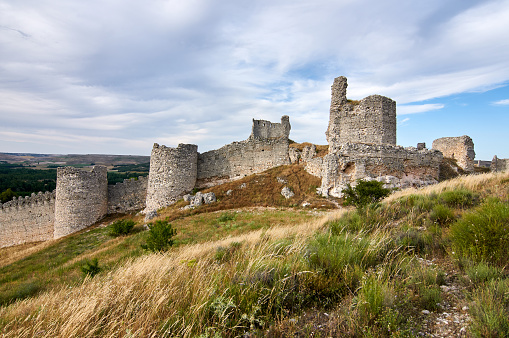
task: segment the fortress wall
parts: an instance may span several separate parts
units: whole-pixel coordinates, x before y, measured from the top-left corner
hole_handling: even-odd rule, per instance
[[[37,194],[33,194],[29,197],[19,198],[0,205],[0,247],[6,247],[25,243],[49,240],[53,238],[53,228],[55,209],[55,192],[48,192],[44,193],[40,192]]]
[[[426,149],[418,150],[412,147],[404,148],[399,146],[381,145],[345,144],[334,148],[332,152],[324,157],[322,169],[322,185],[320,189],[323,195],[330,194],[337,197],[341,197],[341,191],[345,188],[347,183],[354,183],[359,179],[374,179],[389,180],[386,182],[398,187],[418,186],[436,183],[439,177],[439,166],[443,156],[439,151]]]
[[[446,137],[437,139],[433,141],[432,148],[438,150],[442,152],[444,157],[449,158],[455,159],[459,167],[460,167],[467,172],[474,172],[474,159],[475,157],[474,144],[472,140],[469,136],[464,135],[459,137]]]
[[[171,148],[163,145],[159,146],[156,142],[153,147],[151,155],[149,176],[148,180],[146,206],[145,211],[148,212],[167,206],[173,203],[184,194],[189,192],[195,187],[197,175],[197,163],[198,159],[197,146],[192,144],[179,144],[177,148]]]
[[[348,102],[346,96],[347,80],[343,77],[335,78],[332,88],[332,93],[329,124],[326,134],[328,142],[330,146],[336,146],[341,144],[352,143],[381,144],[396,145],[396,102],[389,98],[378,95],[371,95],[357,102]]]
[[[490,171],[500,172],[509,170],[509,159],[500,159],[495,155],[491,163],[490,169],[492,170]]]
[[[55,218],[54,239],[59,238],[78,231],[91,225],[106,215],[108,208],[108,201],[107,168],[103,166],[94,166],[91,171],[83,170],[71,167],[57,168],[57,181],[55,211]]]
[[[285,114],[281,119],[281,123],[273,123],[269,121],[261,120],[257,120],[253,119],[253,123],[251,137],[253,138],[272,139],[284,137],[288,139],[291,127],[289,121],[289,117]]]
[[[254,138],[250,137],[247,141],[235,142],[218,149],[199,154],[198,159],[198,175],[197,188],[212,186],[222,182],[239,178],[266,170],[284,164],[290,164],[288,153],[289,144],[288,138],[268,139]]]
[[[148,182],[148,177],[139,176],[137,180],[133,178],[124,180],[123,182],[108,186],[108,214],[119,213],[126,213],[132,211],[144,209],[146,201]]]

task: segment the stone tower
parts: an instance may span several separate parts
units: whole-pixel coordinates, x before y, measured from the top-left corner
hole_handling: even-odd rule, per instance
[[[358,143],[378,145],[396,145],[396,102],[389,98],[378,95],[371,95],[359,101],[348,101],[346,97],[347,81],[346,77],[341,76],[335,79],[331,88],[332,94],[331,100],[329,125],[326,134],[329,146],[337,147],[343,144],[352,143]]]
[[[173,203],[180,197],[189,192],[195,187],[197,176],[197,164],[198,160],[197,145],[189,144],[179,144],[177,148],[171,148],[155,143],[152,150],[150,162],[150,167],[147,194],[146,207],[145,212],[150,212],[169,205]]]
[[[85,228],[91,225],[103,217],[107,214],[108,198],[107,167],[102,166],[94,166],[91,171],[84,170],[71,167],[57,168],[57,179],[55,209],[54,238],[57,239]]]

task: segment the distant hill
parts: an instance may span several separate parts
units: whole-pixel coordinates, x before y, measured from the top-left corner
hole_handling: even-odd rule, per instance
[[[140,164],[150,162],[150,156],[126,155],[82,154],[46,154],[24,153],[0,153],[0,161],[4,161],[8,163],[21,163],[27,165],[43,166],[54,165],[64,166],[69,165],[99,165],[112,166],[124,164]]]

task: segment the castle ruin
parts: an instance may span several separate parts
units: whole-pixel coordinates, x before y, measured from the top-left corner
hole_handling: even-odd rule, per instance
[[[475,157],[474,144],[472,140],[469,136],[464,135],[459,137],[445,137],[437,139],[433,141],[432,148],[438,150],[442,153],[444,157],[448,158],[455,159],[459,167],[463,169],[466,172],[470,173],[474,172],[474,161]]]
[[[396,103],[389,98],[378,95],[371,95],[359,101],[351,101],[346,98],[347,82],[346,77],[337,77],[333,84],[328,128],[326,134],[328,145],[328,154],[323,157],[316,156],[316,147],[312,145],[306,146],[302,152],[288,146],[291,127],[288,116],[282,116],[280,124],[262,120],[253,120],[251,135],[246,140],[229,144],[215,150],[199,153],[196,144],[180,144],[175,148],[154,144],[151,155],[149,176],[107,186],[106,167],[96,166],[89,170],[66,167],[57,169],[57,192],[33,194],[29,197],[15,199],[0,206],[0,247],[59,238],[88,227],[108,214],[123,213],[142,210],[148,213],[172,204],[195,188],[201,188],[213,186],[282,165],[293,163],[303,163],[307,172],[321,178],[322,182],[318,192],[324,196],[341,197],[343,189],[349,184],[355,185],[358,179],[382,181],[388,187],[424,186],[438,182],[441,161],[444,156],[453,158],[469,172],[474,157],[473,142],[468,136],[438,139],[433,142],[433,149],[427,149],[424,143],[419,143],[417,148],[396,146]],[[492,162],[492,170],[508,170],[509,161],[495,157]]]
[[[423,186],[438,182],[440,163],[442,159],[442,153],[436,150],[429,150],[422,146],[418,149],[413,147],[404,148],[396,145],[396,103],[389,98],[378,95],[371,95],[359,101],[349,101],[346,96],[347,82],[346,77],[338,77],[334,81],[331,89],[332,93],[329,124],[326,134],[329,146],[329,153],[322,159],[313,159],[307,163],[311,172],[317,172],[317,167],[321,167],[322,184],[318,191],[324,196],[342,197],[342,191],[349,184],[355,185],[356,181],[360,179],[368,180],[375,179],[383,182],[389,187]]]

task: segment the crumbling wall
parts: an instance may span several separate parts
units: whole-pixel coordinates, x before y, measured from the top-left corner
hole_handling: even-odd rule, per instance
[[[289,142],[288,138],[291,128],[288,116],[284,115],[281,119],[281,123],[272,123],[268,121],[258,120],[253,120],[252,132],[250,136],[247,140],[239,142],[234,142],[224,146],[219,149],[206,152],[198,155],[198,163],[197,186],[199,188],[212,186],[259,172],[281,165],[290,164],[289,153]]]
[[[32,194],[32,196],[23,198],[21,197],[0,205],[0,247],[4,247],[33,242],[44,241],[49,240],[53,238],[53,229],[55,210],[55,192],[48,192],[44,193],[40,192],[37,194]]]
[[[198,155],[198,176],[197,187],[202,187],[211,186],[259,172],[284,164],[289,164],[288,149],[289,144],[287,138],[271,139],[262,139],[250,138],[247,140],[226,145],[219,149],[210,151]]]
[[[195,187],[197,176],[197,145],[189,144],[179,144],[177,148],[171,148],[155,143],[152,150],[150,163],[150,167],[147,190],[146,206],[145,211],[148,212],[173,204],[178,198],[189,192]]]
[[[491,163],[490,170],[496,172],[500,172],[509,170],[509,159],[500,159],[495,155]]]
[[[291,126],[289,120],[289,116],[285,115],[281,119],[281,123],[273,123],[269,121],[261,120],[257,120],[253,119],[253,124],[252,129],[251,138],[270,139],[282,138],[288,138],[290,132]]]
[[[386,97],[378,95],[371,95],[359,101],[348,101],[346,97],[347,79],[344,77],[339,77],[334,80],[332,87],[332,93],[329,124],[326,134],[327,140],[330,146],[335,146],[348,143],[383,144],[396,145],[396,102]]]
[[[133,178],[124,180],[123,182],[108,186],[108,214],[119,213],[126,213],[132,211],[144,209],[146,201],[148,182],[148,177],[141,176],[136,179]]]
[[[108,207],[108,197],[107,168],[103,166],[94,166],[91,171],[84,170],[71,167],[57,168],[57,178],[55,212],[54,239],[59,238],[78,231],[91,225],[106,215]]]
[[[474,144],[472,140],[469,136],[464,135],[459,137],[447,137],[441,138],[434,140],[432,144],[432,148],[441,151],[444,157],[449,158],[455,159],[459,167],[461,167],[464,171],[469,172],[474,172],[474,159],[475,157]]]
[[[341,191],[349,184],[354,184],[359,179],[376,179],[382,181],[391,187],[397,187],[420,186],[437,183],[439,176],[439,167],[443,156],[439,151],[426,149],[418,150],[413,147],[404,148],[400,146],[382,145],[370,145],[358,143],[356,144],[346,144],[335,148],[333,152],[324,157],[322,168],[322,184],[319,192],[326,196],[331,195],[337,197],[342,197]]]

